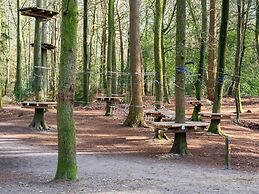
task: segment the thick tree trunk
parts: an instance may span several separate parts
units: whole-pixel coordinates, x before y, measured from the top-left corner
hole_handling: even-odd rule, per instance
[[[37,130],[48,130],[49,128],[46,122],[45,123],[44,112],[46,110],[42,109],[35,109],[35,111],[34,115],[33,120],[29,126],[30,127]]]
[[[163,105],[163,95],[164,97],[163,90],[163,70],[162,51],[162,29],[163,9],[163,0],[156,0],[155,3],[155,9],[154,28],[154,54],[155,70],[156,74],[155,87],[155,91],[156,101],[155,105],[157,109],[160,109]]]
[[[66,0],[62,0],[62,13],[61,36],[61,52],[59,70],[58,102],[57,111],[58,142],[58,164],[55,179],[69,180],[73,180],[77,179],[77,173],[76,150],[76,144],[75,125],[73,115],[73,107],[75,87],[75,75],[76,55],[77,43],[78,13],[78,0],[72,0],[68,1]]]
[[[201,100],[202,96],[202,87],[204,71],[205,55],[206,51],[207,37],[207,0],[203,0],[201,1],[202,13],[202,23],[201,38],[200,53],[200,57],[198,69],[198,75],[196,83],[196,98],[197,100]],[[193,111],[191,120],[194,121],[199,121],[201,120],[199,114],[199,113],[201,110],[201,104],[195,106]]]
[[[21,38],[20,31],[21,26],[20,21],[20,12],[18,11],[20,8],[20,0],[17,0],[17,49],[16,51],[17,55],[16,74],[15,84],[14,91],[15,96],[17,101],[21,100],[22,88],[22,79],[21,62]]]
[[[143,112],[143,107],[142,94],[143,90],[142,85],[142,79],[141,64],[142,66],[141,57],[141,52],[140,39],[139,30],[140,4],[140,0],[129,1],[130,9],[130,72],[132,81],[131,86],[133,92],[131,94],[132,97],[128,116],[124,123],[124,125],[132,127],[146,126],[144,119]]]
[[[208,54],[208,84],[207,88],[208,94],[208,99],[212,101],[214,100],[215,79],[216,75],[216,0],[210,0],[210,14],[209,33]]]
[[[218,113],[221,111],[221,107],[223,91],[224,76],[225,62],[225,52],[226,48],[227,32],[229,16],[229,0],[222,0],[222,13],[221,20],[220,33],[218,51],[218,60],[216,82],[214,100],[212,113]],[[223,133],[220,128],[218,120],[216,120],[212,119],[209,127],[208,131],[214,133],[221,134]]]
[[[185,62],[185,49],[186,27],[186,0],[177,0],[176,23],[176,68],[175,73],[176,77],[175,88],[175,107],[176,123],[185,123],[185,75],[186,71]],[[187,146],[186,133],[175,133],[174,141],[173,146],[170,152],[174,153],[175,154],[185,155],[189,153],[188,147]]]

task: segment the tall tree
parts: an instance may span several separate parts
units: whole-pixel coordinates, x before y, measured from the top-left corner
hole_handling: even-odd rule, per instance
[[[143,90],[142,77],[142,62],[141,55],[140,36],[139,32],[140,12],[140,0],[131,0],[130,2],[129,0],[130,10],[130,31],[129,29],[130,37],[129,41],[130,47],[130,67],[131,83],[131,87],[133,92],[131,92],[131,100],[129,112],[128,116],[124,123],[124,125],[132,127],[146,126],[144,119],[143,112],[143,105],[142,94]]]
[[[255,34],[255,39],[256,49],[257,59],[257,63],[259,63],[259,0],[256,0],[256,19]]]
[[[42,70],[42,82],[43,100],[45,100],[46,99],[48,90],[48,54],[48,50],[43,48],[41,48],[41,63],[42,67],[41,72]],[[42,21],[42,43],[47,43],[47,38],[48,28],[47,21]],[[43,2],[43,8],[47,9],[47,4],[48,2],[49,1],[45,0]]]
[[[185,123],[185,75],[186,71],[185,62],[185,56],[186,48],[185,50],[186,28],[186,0],[177,0],[176,21],[176,56],[175,60],[176,64],[175,71],[176,78],[175,79],[175,113],[176,117],[175,122],[178,123]],[[170,152],[175,153],[182,155],[185,155],[189,153],[188,147],[187,146],[186,133],[175,133],[174,141],[173,146]]]
[[[21,100],[22,88],[22,78],[21,61],[21,37],[20,33],[21,31],[20,16],[20,12],[18,11],[20,8],[20,0],[17,0],[17,21],[16,25],[17,29],[16,28],[17,34],[17,45],[16,56],[17,60],[16,67],[16,75],[15,84],[14,93],[17,101]]]
[[[61,36],[61,52],[59,68],[59,74],[58,97],[57,116],[58,138],[58,164],[55,179],[70,180],[75,180],[77,177],[76,147],[75,125],[73,115],[73,107],[75,87],[75,74],[76,56],[77,44],[78,14],[78,0],[62,0],[62,13]]]
[[[205,55],[206,51],[207,37],[207,0],[201,0],[202,14],[202,24],[200,46],[200,56],[198,68],[198,75],[196,83],[196,98],[197,100],[201,100],[202,96],[202,86],[204,71]],[[192,120],[195,121],[200,121],[199,114],[199,113],[201,110],[201,104],[197,104],[194,108],[192,116]]]
[[[210,0],[210,13],[209,32],[208,53],[208,83],[207,87],[208,95],[208,99],[212,101],[214,100],[214,95],[216,71],[216,0]]]
[[[89,78],[90,74],[89,70],[88,55],[88,46],[87,42],[88,32],[88,0],[84,0],[84,9],[83,26],[83,98],[84,102],[86,105],[89,104],[89,95],[90,97],[89,90]]]
[[[162,33],[163,13],[163,0],[156,0],[155,3],[155,8],[154,27],[154,52],[155,70],[156,74],[155,87],[155,91],[156,101],[155,105],[157,109],[160,109],[162,107],[163,103],[163,71],[162,52]]]
[[[226,49],[227,33],[229,17],[229,0],[222,0],[222,8],[221,13],[222,11],[221,19],[220,34],[218,46],[218,62],[217,66],[216,83],[215,87],[214,100],[212,112],[215,113],[219,113],[221,110],[222,101],[223,89],[224,78],[225,62],[225,53]],[[215,133],[221,134],[223,133],[220,128],[220,124],[219,120],[213,119],[212,118],[208,131]]]

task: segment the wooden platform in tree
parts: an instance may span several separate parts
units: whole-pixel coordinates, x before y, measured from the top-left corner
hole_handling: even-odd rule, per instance
[[[202,106],[208,106],[212,105],[212,102],[208,100],[190,100],[188,101],[187,102],[187,103],[193,106],[199,106],[197,105]]]
[[[21,15],[32,17],[38,17],[46,20],[51,19],[57,15],[58,15],[58,12],[51,10],[49,10],[37,7],[28,7],[26,8],[19,9],[20,13],[21,11]]]
[[[154,122],[153,125],[155,128],[155,132],[162,129],[165,131],[170,131],[174,133],[178,133],[195,132],[204,132],[207,127],[208,127],[209,123],[201,122],[189,122],[189,121],[184,123],[166,122]]]
[[[124,97],[116,97],[118,96],[114,97],[110,97],[102,96],[98,96],[100,97],[96,97],[96,100],[100,101],[109,102],[115,103],[116,102],[121,102],[123,98]]]
[[[220,119],[218,120],[222,119],[227,118],[231,118],[236,115],[232,112],[222,112],[218,113],[206,112],[200,112],[199,115],[203,117],[210,117],[212,119]]]
[[[22,108],[32,108],[36,109],[34,108],[39,109],[52,109],[56,108],[57,104],[57,102],[38,102],[32,101],[34,102],[21,102],[22,106]]]
[[[163,119],[166,118],[170,118],[170,119],[174,118],[174,113],[172,111],[166,110],[145,110],[144,113],[144,118],[145,116],[146,120],[149,120],[149,118],[153,118],[155,122],[159,122]]]
[[[41,46],[42,49],[48,50],[52,50],[56,48],[56,46],[48,43],[42,43]],[[34,47],[34,43],[29,44],[33,47]]]

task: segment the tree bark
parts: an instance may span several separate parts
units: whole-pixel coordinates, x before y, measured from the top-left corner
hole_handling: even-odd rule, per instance
[[[198,68],[198,75],[196,83],[196,98],[197,100],[201,100],[202,96],[202,86],[204,71],[205,56],[206,52],[207,36],[207,0],[203,0],[201,1],[202,13],[202,27],[201,34],[200,53],[200,58]],[[195,106],[193,111],[191,120],[194,121],[199,121],[201,120],[199,114],[199,113],[201,110],[201,104],[199,104]]]
[[[176,77],[175,84],[175,113],[176,117],[175,122],[178,123],[185,123],[185,74],[186,70],[185,63],[185,49],[186,27],[186,0],[177,0],[176,23],[176,56],[175,60],[176,62],[175,73]],[[187,146],[186,133],[175,133],[174,141],[173,146],[170,152],[177,154],[184,155],[189,154],[189,151]]]
[[[124,123],[124,125],[132,127],[135,127],[146,126],[144,119],[143,112],[143,106],[142,93],[143,91],[141,65],[142,65],[141,54],[140,38],[139,31],[140,4],[140,0],[136,0],[132,1],[129,1],[130,9],[130,64],[130,71],[132,82],[131,81],[132,86],[131,87],[133,92],[131,94],[132,97],[128,116]]]
[[[155,3],[155,9],[154,28],[154,54],[155,70],[156,74],[155,87],[155,91],[156,101],[155,105],[157,109],[161,109],[163,105],[163,95],[164,97],[163,90],[163,70],[162,51],[162,35],[163,7],[163,0],[156,0]]]
[[[15,97],[17,101],[21,100],[22,88],[22,79],[21,62],[21,38],[20,31],[21,33],[20,27],[21,29],[20,18],[20,12],[18,11],[20,8],[20,0],[17,0],[17,52],[16,50],[17,55],[16,74],[15,84],[14,91]]]
[[[88,0],[84,0],[84,10],[83,27],[83,100],[85,105],[88,105],[89,103],[89,95],[90,97],[89,90],[89,77],[90,73],[89,71],[88,54],[88,46],[87,42],[88,30]]]
[[[210,0],[210,14],[209,33],[208,54],[208,84],[207,88],[208,94],[208,99],[212,101],[214,100],[214,94],[216,71],[216,0]]]
[[[212,113],[217,113],[221,112],[222,99],[223,91],[224,76],[225,64],[225,54],[227,37],[227,33],[229,16],[229,0],[222,0],[222,11],[221,20],[220,33],[218,51],[218,61],[217,70],[215,91],[214,98],[213,108]],[[222,134],[223,133],[220,128],[220,124],[219,120],[212,119],[208,130],[210,132],[218,134]]]
[[[77,45],[78,11],[78,0],[62,0],[62,13],[61,36],[61,52],[59,70],[58,102],[57,111],[58,142],[58,164],[55,179],[60,180],[73,180],[77,179],[77,173],[76,150],[76,144],[75,125],[73,115],[73,107],[75,87],[75,75],[76,55]]]

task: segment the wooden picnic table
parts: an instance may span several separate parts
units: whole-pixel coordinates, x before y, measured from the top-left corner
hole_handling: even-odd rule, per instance
[[[21,102],[22,108],[31,108],[35,109],[35,111],[33,119],[30,125],[29,126],[36,129],[37,130],[47,130],[50,128],[47,124],[44,117],[45,110],[49,109],[53,109],[56,108],[57,104],[57,102],[39,102],[34,101],[30,102]]]

